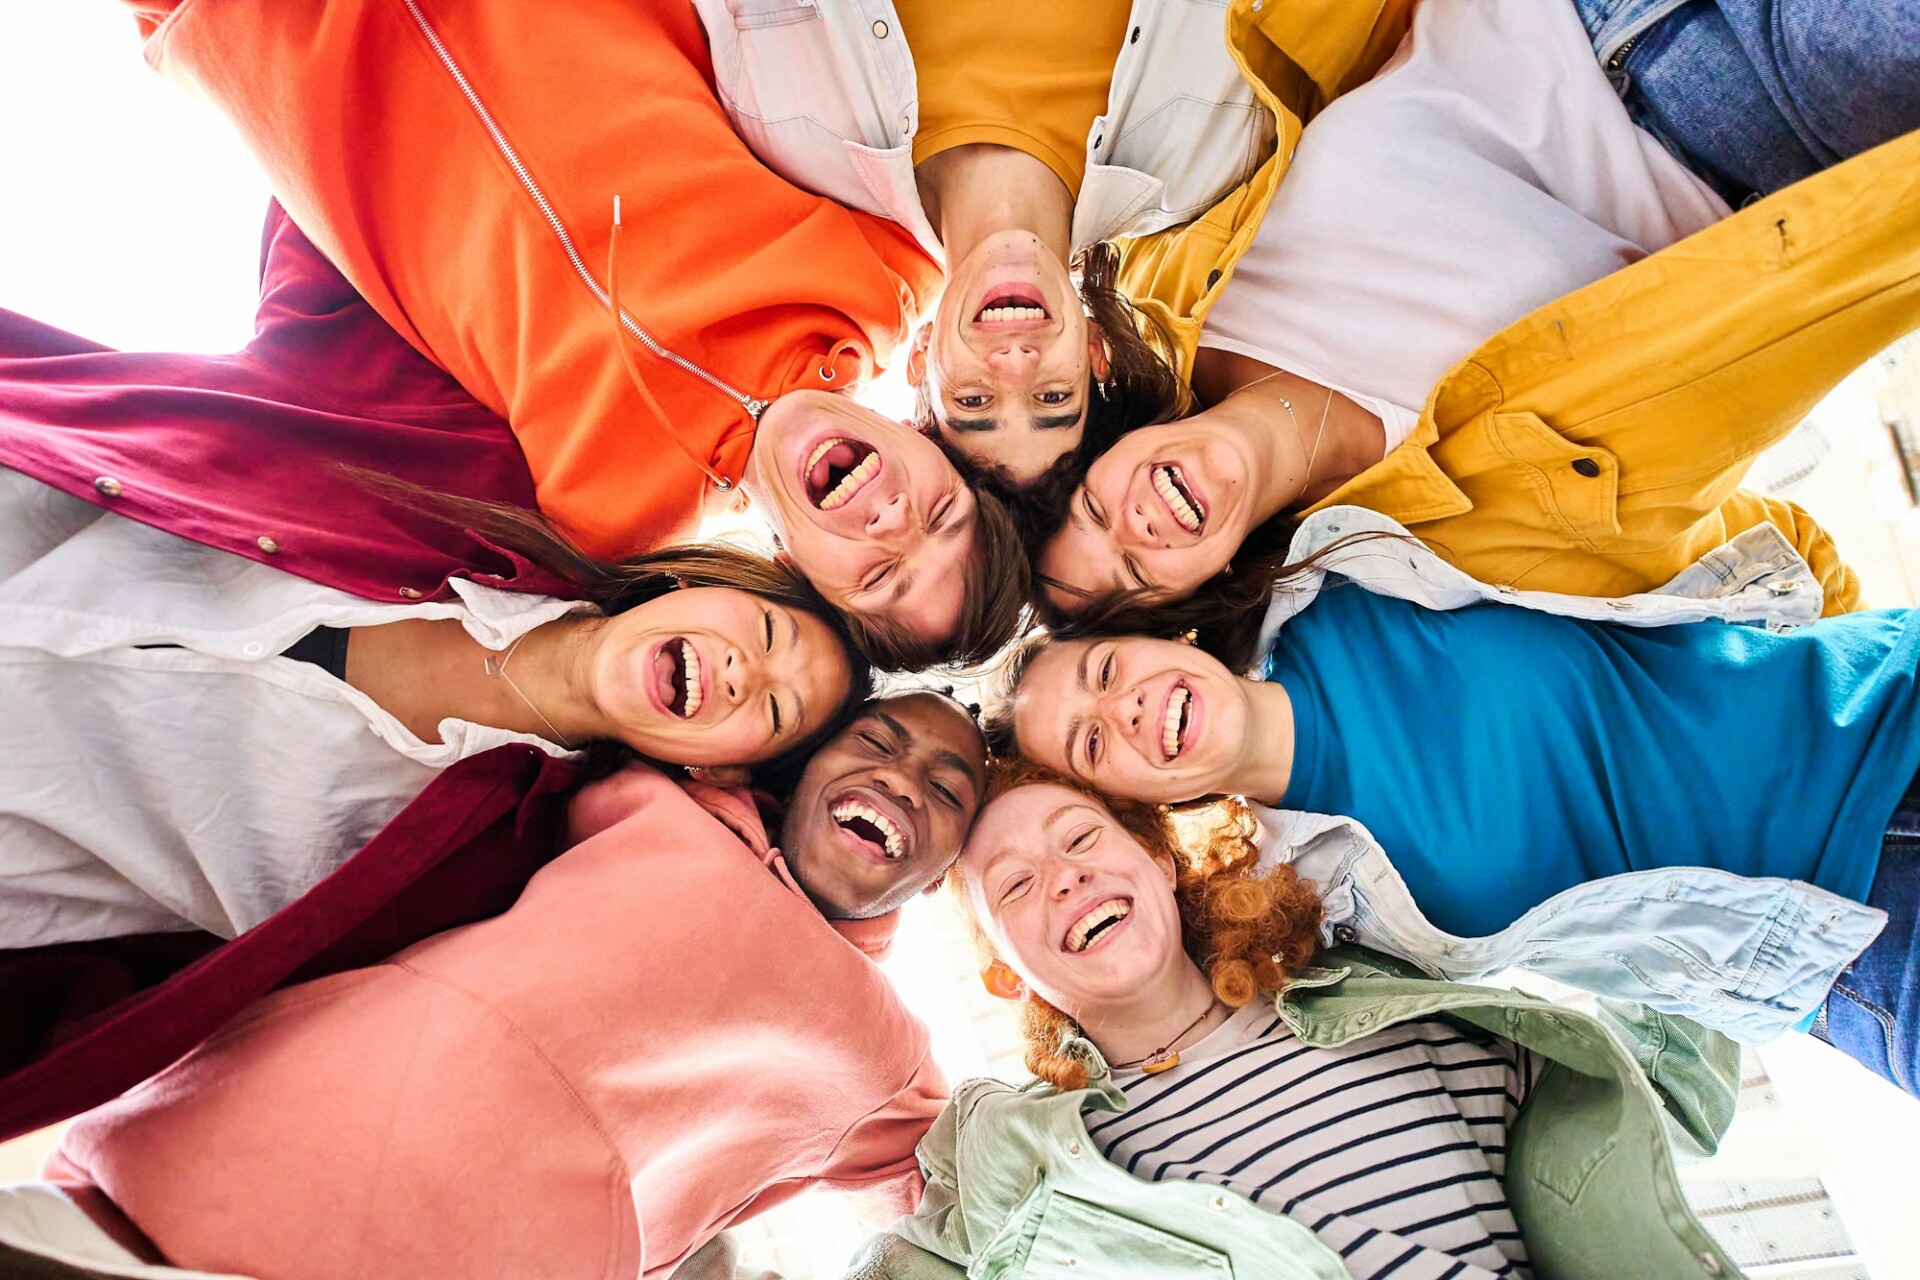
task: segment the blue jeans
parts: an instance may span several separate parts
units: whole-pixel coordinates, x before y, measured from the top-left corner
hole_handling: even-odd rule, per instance
[[[1888,912],[1886,928],[1837,980],[1812,1028],[1812,1032],[1910,1093],[1920,1095],[1920,1062],[1915,1051],[1920,1042],[1920,897],[1920,795],[1911,789],[1891,818],[1883,840],[1881,860],[1867,898],[1868,904]]]
[[[1631,116],[1736,207],[1920,126],[1920,1],[1895,0],[1572,0]]]

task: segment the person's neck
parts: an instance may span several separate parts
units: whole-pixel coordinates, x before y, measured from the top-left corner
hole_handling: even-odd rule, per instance
[[[1138,1066],[1143,1059],[1162,1050],[1178,1050],[1195,1043],[1231,1015],[1231,1010],[1218,1002],[1205,976],[1184,954],[1179,961],[1124,1002],[1093,1011],[1081,1010],[1080,1026],[1111,1066]]]
[[[1220,791],[1239,795],[1268,806],[1277,806],[1285,796],[1293,772],[1295,742],[1294,721],[1291,699],[1279,681],[1247,680],[1248,715],[1245,740],[1239,761]]]
[[[1255,462],[1254,527],[1286,511],[1316,502],[1362,471],[1380,461],[1384,451],[1384,432],[1377,417],[1321,384],[1283,371],[1279,371],[1241,388],[1202,414],[1219,433],[1240,439]]]
[[[1018,149],[990,144],[971,144],[939,153],[915,166],[915,176],[922,204],[946,251],[949,268],[961,262],[988,237],[1009,230],[1031,232],[1066,263],[1071,250],[1071,225],[1075,202],[1069,190],[1046,164]]]
[[[592,696],[591,666],[606,620],[592,614],[571,614],[534,628],[520,640],[502,674],[487,683],[501,687],[490,690],[497,714],[485,722],[499,728],[551,738],[557,732],[570,746],[579,747],[597,739],[619,736]],[[505,649],[493,656],[493,669],[498,672]]]

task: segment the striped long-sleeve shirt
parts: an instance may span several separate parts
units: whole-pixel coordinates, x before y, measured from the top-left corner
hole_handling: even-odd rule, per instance
[[[1536,1058],[1512,1042],[1436,1020],[1410,1021],[1335,1049],[1308,1046],[1292,1035],[1267,1001],[1256,1001],[1183,1053],[1177,1067],[1154,1076],[1123,1069],[1113,1076],[1131,1104],[1126,1112],[1087,1111],[1089,1133],[1111,1162],[1145,1180],[1184,1178],[1227,1186],[1267,1209],[1300,1221],[1342,1255],[1355,1280],[1472,1280],[1529,1276],[1526,1254],[1501,1185],[1507,1133],[1539,1072]]]

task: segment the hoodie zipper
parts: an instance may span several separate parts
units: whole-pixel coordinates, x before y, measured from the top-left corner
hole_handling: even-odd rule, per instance
[[[607,292],[589,271],[561,219],[452,56],[415,0],[403,0],[410,16],[490,136],[494,144],[545,219],[580,279],[604,308],[613,305]],[[622,328],[658,357],[675,365],[734,400],[757,425],[770,401],[747,395],[691,361],[668,349],[622,308],[617,314]]]

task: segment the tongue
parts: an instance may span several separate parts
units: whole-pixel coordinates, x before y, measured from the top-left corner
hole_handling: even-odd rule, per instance
[[[834,445],[815,464],[808,476],[808,482],[818,498],[824,498],[833,488],[833,472],[837,470],[842,477],[859,461],[857,451],[852,444],[843,441]]]
[[[883,852],[886,848],[884,833],[873,823],[861,817],[852,817],[839,824],[846,830]]]
[[[677,693],[677,663],[671,651],[672,645],[664,645],[657,651],[653,665],[656,688],[662,703],[672,709]]]

